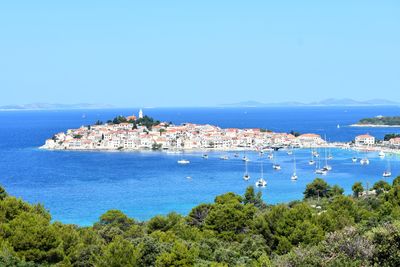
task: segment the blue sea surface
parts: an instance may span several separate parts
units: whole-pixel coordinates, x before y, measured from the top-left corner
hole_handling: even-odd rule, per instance
[[[118,115],[126,115],[137,113],[138,109],[107,109],[103,110],[35,111],[0,111],[0,183],[9,193],[32,203],[41,202],[52,213],[53,220],[82,225],[89,225],[97,221],[100,215],[110,209],[119,209],[137,220],[146,220],[157,214],[166,214],[173,211],[186,214],[195,206],[204,202],[212,202],[217,195],[230,191],[243,194],[247,185],[253,185],[260,176],[260,166],[262,160],[268,187],[262,190],[265,201],[269,203],[285,202],[302,198],[302,193],[306,185],[315,178],[314,167],[308,165],[310,150],[295,150],[297,165],[298,181],[293,182],[289,179],[293,171],[293,157],[282,151],[276,153],[276,162],[282,165],[282,171],[273,171],[272,161],[253,152],[248,152],[251,179],[247,182],[243,180],[244,164],[240,158],[234,158],[233,153],[211,152],[207,160],[201,158],[202,153],[169,154],[164,152],[91,152],[67,151],[46,151],[38,149],[46,139],[58,132],[94,123],[97,119],[105,121]],[[359,134],[367,132],[381,139],[387,133],[399,133],[400,128],[357,128],[348,126],[362,118],[380,115],[399,115],[400,107],[275,107],[273,108],[164,108],[144,109],[145,114],[164,121],[171,121],[177,124],[185,122],[214,124],[223,127],[254,128],[265,128],[280,132],[297,131],[302,133],[313,132],[325,135],[332,141],[349,141]],[[358,154],[353,151],[335,149],[331,151],[334,157],[329,163],[334,168],[325,178],[329,183],[341,185],[349,195],[353,182],[360,181],[371,185],[382,178],[382,173],[390,162],[393,175],[400,174],[399,159],[396,155],[389,155],[384,159],[380,159],[376,153]],[[372,163],[368,166],[352,163],[352,156],[362,157],[367,156]],[[188,159],[191,163],[187,165],[179,165],[176,161],[182,158]],[[229,154],[230,160],[219,160],[220,155]],[[320,151],[322,157],[325,152]]]

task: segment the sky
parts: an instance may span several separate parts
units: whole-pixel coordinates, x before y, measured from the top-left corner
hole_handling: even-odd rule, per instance
[[[0,105],[34,103],[101,103],[124,107],[143,106],[208,106],[252,100],[262,102],[302,101],[309,102],[329,98],[351,98],[359,100],[382,98],[400,101],[400,1],[377,0],[277,1],[196,0],[190,1],[159,0],[131,1],[74,0],[46,1],[24,1],[15,0],[0,2]]]

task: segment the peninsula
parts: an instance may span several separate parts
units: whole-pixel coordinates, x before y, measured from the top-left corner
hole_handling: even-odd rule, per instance
[[[222,128],[208,124],[202,125],[190,123],[186,123],[179,125],[175,125],[171,123],[161,122],[147,116],[146,117],[140,109],[138,116],[119,116],[105,123],[98,121],[93,125],[87,126],[83,126],[77,129],[70,129],[65,132],[57,133],[51,138],[40,148],[54,150],[152,150],[255,150],[273,147],[316,147],[326,145],[326,142],[322,139],[320,135],[310,133],[302,134],[278,133],[258,128],[245,129],[231,128]]]
[[[362,119],[357,123],[350,126],[359,127],[400,127],[400,116],[382,116],[380,115],[373,118],[366,118]]]

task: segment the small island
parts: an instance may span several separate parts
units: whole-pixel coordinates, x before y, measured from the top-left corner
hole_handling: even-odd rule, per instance
[[[113,119],[106,122],[98,121],[93,125],[83,126],[77,129],[70,129],[65,132],[57,133],[51,138],[47,140],[41,148],[52,150],[123,150],[127,151],[136,150],[218,150],[222,151],[235,150],[257,150],[267,148],[292,147],[317,147],[326,146],[327,142],[322,139],[320,135],[311,133],[301,134],[293,131],[290,133],[279,133],[260,128],[241,129],[235,128],[221,128],[217,126],[206,124],[203,125],[191,123],[184,123],[180,125],[176,125],[170,122],[161,122],[143,114],[143,110],[140,110],[138,116],[133,115],[129,116],[118,116]]]
[[[400,116],[382,116],[380,115],[373,118],[365,118],[361,119],[358,123],[354,124],[350,126],[357,127],[400,127]]]

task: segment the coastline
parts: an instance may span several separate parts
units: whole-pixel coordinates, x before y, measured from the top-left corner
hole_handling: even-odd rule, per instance
[[[358,127],[375,128],[400,128],[400,125],[383,125],[367,124],[352,124],[348,126],[353,127]]]

